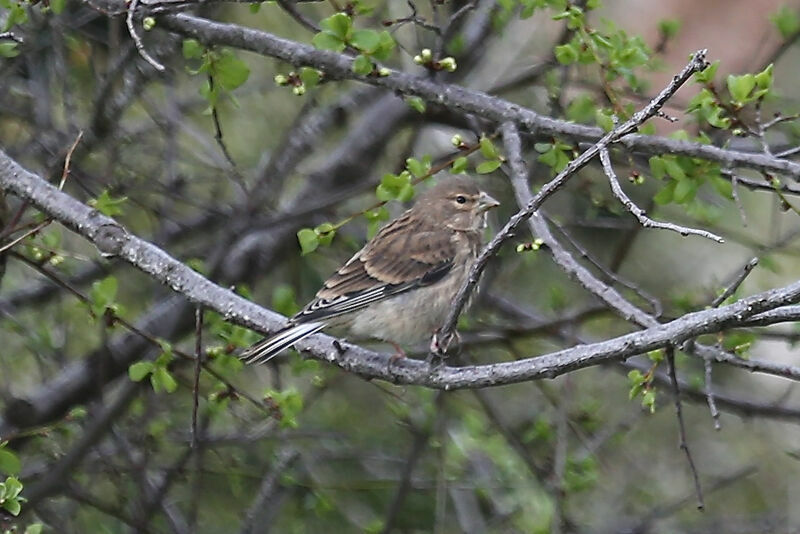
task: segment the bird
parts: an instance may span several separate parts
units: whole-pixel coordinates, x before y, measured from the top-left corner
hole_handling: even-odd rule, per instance
[[[310,302],[291,318],[285,328],[245,349],[238,357],[249,364],[264,363],[301,340],[326,328],[344,329],[354,336],[376,339],[390,343],[398,351],[397,358],[406,356],[401,346],[419,343],[433,336],[432,350],[436,341],[434,334],[441,325],[480,251],[488,211],[501,203],[479,188],[473,179],[461,175],[446,177],[420,195],[412,207],[385,226],[326,281]]]

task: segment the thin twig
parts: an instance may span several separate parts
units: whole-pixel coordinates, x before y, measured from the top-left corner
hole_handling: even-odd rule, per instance
[[[680,398],[680,388],[676,372],[674,352],[674,346],[670,344],[666,346],[666,354],[668,366],[668,370],[674,396],[674,401],[679,428],[679,448],[684,451],[692,474],[698,503],[697,506],[700,511],[704,509],[703,495],[698,474],[686,438],[685,424],[683,419],[682,406]]]
[[[704,377],[707,403],[713,420],[715,430],[717,431],[721,430],[720,415],[718,408],[717,408],[713,390],[712,367],[713,369],[711,358],[704,358]]]
[[[319,33],[321,30],[312,20],[301,13],[296,7],[294,1],[288,0],[277,0],[277,4],[302,26],[314,33]]]
[[[197,307],[195,311],[195,360],[194,371],[193,394],[192,421],[191,419],[191,448],[196,451],[198,445],[197,420],[199,405],[199,386],[201,370],[203,361],[202,342],[203,312],[202,307]]]
[[[738,191],[739,179],[738,175],[736,173],[731,173],[732,195],[741,219],[742,225],[746,227],[747,225],[747,218],[745,210]]]
[[[14,34],[13,32],[8,31],[6,32],[0,32],[0,40],[5,39],[14,41],[20,44],[24,42],[22,38]]]
[[[58,275],[41,264],[21,254],[11,252],[12,257],[28,265],[42,274],[59,286],[64,289],[84,303],[89,303],[88,297],[61,279]],[[206,361],[203,365],[203,369],[210,375],[221,382],[231,391],[235,392],[237,396],[245,399],[265,413],[271,416],[272,412],[262,402],[251,395],[237,388],[226,378]],[[110,318],[132,333],[137,335],[156,347],[161,347],[161,340],[148,333],[110,310]],[[195,361],[194,357],[173,347],[173,354],[186,361]]]
[[[71,159],[74,152],[77,147],[83,136],[83,130],[80,130],[75,140],[70,148],[67,153],[65,159],[61,179],[58,188],[61,192],[69,175],[70,171]]]
[[[547,220],[567,241],[577,252],[580,256],[590,263],[602,273],[606,277],[606,281],[612,284],[618,284],[632,291],[651,306],[655,317],[660,317],[663,312],[663,307],[659,299],[648,293],[637,285],[624,279],[619,275],[604,265],[570,235],[567,230],[550,217],[545,215]]]
[[[714,423],[715,430],[719,431],[721,428],[719,412],[717,408],[713,388],[713,366],[712,362],[713,356],[708,353],[711,351],[707,351],[702,355],[704,362],[704,377],[707,403]],[[741,271],[723,291],[722,293],[713,300],[710,306],[713,308],[717,308],[735,292],[745,279],[758,263],[758,258],[754,257],[747,263]],[[697,348],[695,344],[691,342],[686,345],[693,350]]]
[[[47,226],[52,222],[52,218],[48,218],[35,226],[31,229],[15,239],[4,245],[0,247],[0,254],[12,248],[19,243],[25,239],[37,233]]]
[[[605,173],[609,181],[613,194],[623,205],[628,211],[634,215],[643,227],[670,230],[685,236],[692,234],[711,239],[720,243],[724,242],[723,238],[715,234],[704,230],[681,226],[665,222],[655,221],[646,216],[645,212],[634,203],[627,195],[622,188],[613,169],[608,151],[605,147],[600,150],[600,158]]]
[[[246,183],[228,149],[223,137],[218,111],[216,103],[211,106],[211,115],[215,130],[215,141],[220,148],[232,171],[234,181],[242,190],[246,195],[247,191]],[[209,73],[208,79],[210,90],[214,90],[214,77]]]
[[[723,291],[720,295],[715,298],[710,305],[711,307],[715,308],[722,304],[725,300],[735,293],[735,292],[747,277],[758,264],[760,260],[756,257],[754,257],[745,264],[741,271]]]
[[[153,58],[146,50],[139,34],[137,33],[134,22],[134,14],[140,0],[131,0],[127,10],[126,23],[129,33],[133,41],[140,56],[149,64],[159,72],[165,72],[165,67]]]

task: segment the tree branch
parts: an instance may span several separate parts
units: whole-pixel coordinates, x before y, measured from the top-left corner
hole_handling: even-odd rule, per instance
[[[800,281],[787,286],[753,295],[726,306],[687,314],[676,320],[601,342],[573,347],[541,356],[511,362],[455,368],[444,366],[433,371],[423,362],[407,359],[389,364],[391,356],[344,343],[345,351],[340,353],[329,336],[315,335],[298,344],[298,348],[350,372],[372,378],[379,378],[398,383],[422,385],[439,389],[458,389],[494,386],[544,378],[552,378],[574,370],[626,358],[672,343],[677,344],[702,334],[742,325],[759,314],[800,301]],[[21,167],[0,150],[0,188],[19,196],[93,243],[102,254],[117,256],[184,296],[196,305],[201,305],[219,313],[232,322],[267,334],[285,325],[285,318],[215,284],[154,245],[128,233],[119,223],[83,204]]]
[[[562,136],[578,142],[595,143],[605,135],[602,129],[568,122],[547,117],[514,103],[481,92],[430,80],[393,70],[386,76],[377,77],[357,75],[350,69],[354,58],[278,37],[263,31],[247,28],[236,24],[222,23],[183,14],[160,16],[158,26],[198,40],[204,43],[229,46],[280,59],[296,66],[311,66],[325,71],[327,79],[353,79],[404,94],[418,96],[429,102],[465,113],[472,113],[498,124],[508,121],[514,122],[524,131],[540,136]],[[750,153],[723,149],[708,145],[653,136],[630,134],[618,142],[629,149],[646,154],[672,153],[716,161],[726,168],[743,167],[784,174],[800,180],[800,164],[759,153]]]

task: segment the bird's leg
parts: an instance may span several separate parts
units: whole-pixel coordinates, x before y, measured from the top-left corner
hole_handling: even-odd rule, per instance
[[[388,342],[394,347],[396,352],[389,358],[387,365],[387,372],[391,371],[392,366],[397,362],[401,360],[406,358],[407,356],[403,348],[397,344],[391,341]]]
[[[396,343],[390,341],[389,343],[393,346],[395,350],[395,354],[390,357],[390,363],[393,363],[402,359],[405,359],[407,356],[403,348]]]

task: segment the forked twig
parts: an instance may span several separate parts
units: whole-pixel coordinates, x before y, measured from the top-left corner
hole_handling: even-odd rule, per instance
[[[627,195],[622,188],[613,169],[610,159],[609,153],[607,148],[604,147],[600,149],[600,157],[604,171],[609,181],[613,194],[623,205],[630,213],[634,215],[643,227],[670,230],[685,236],[692,234],[711,239],[720,243],[724,242],[723,238],[715,234],[704,230],[681,226],[671,223],[656,221],[647,217],[644,211],[633,202]]]
[[[679,383],[677,378],[673,345],[667,345],[665,352],[667,359],[669,376],[673,391],[676,414],[678,420],[679,432],[679,447],[685,453],[693,478],[698,504],[697,506],[699,510],[704,510],[704,502],[702,490],[697,472],[692,455],[687,443],[685,425],[683,417]]]

